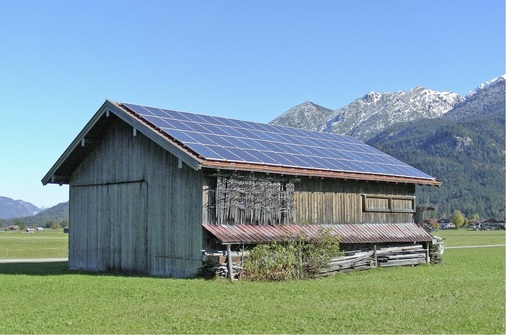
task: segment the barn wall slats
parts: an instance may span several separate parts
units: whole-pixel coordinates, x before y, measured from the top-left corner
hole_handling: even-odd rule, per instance
[[[360,223],[400,223],[413,222],[413,213],[401,211],[411,207],[413,202],[409,198],[414,198],[415,186],[408,184],[380,183],[356,181],[334,180],[315,178],[301,178],[300,182],[295,184],[295,189],[293,199],[293,224],[300,224],[306,223],[313,224]],[[370,205],[380,210],[372,212],[365,211],[363,205],[363,194],[385,196],[371,199]],[[389,203],[387,197],[392,197],[394,200],[390,206],[399,211],[393,213],[389,208]],[[405,197],[407,199],[394,199]]]
[[[251,175],[258,181],[252,182],[245,182],[241,180],[234,180],[234,176],[222,171],[219,177],[207,176],[203,194],[203,223],[218,224],[327,224],[354,223],[406,223],[413,222],[413,212],[415,200],[415,186],[408,184],[400,184],[377,182],[334,180],[318,178],[297,178],[297,182],[292,183],[290,178],[285,177],[286,192],[279,192],[283,189],[278,182],[268,182],[270,175]],[[287,197],[286,208],[281,206],[283,197]],[[281,210],[287,211],[284,215],[279,214]]]
[[[179,169],[178,159],[138,132],[134,137],[130,126],[117,121],[104,137],[98,146],[88,155],[72,175],[70,186],[70,212],[69,265],[74,268],[102,271],[112,270],[135,272],[163,276],[186,277],[193,275],[201,264],[200,253],[202,242],[202,230],[201,226],[202,182],[201,171],[195,171],[184,164]]]

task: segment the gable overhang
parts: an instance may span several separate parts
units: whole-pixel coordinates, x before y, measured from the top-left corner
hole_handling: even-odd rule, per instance
[[[46,174],[41,180],[43,185],[50,183],[55,184],[69,184],[71,176],[74,171],[95,146],[101,141],[106,131],[115,120],[119,119],[131,126],[133,137],[138,131],[178,158],[182,162],[196,170],[200,169],[201,160],[199,159],[189,151],[174,144],[172,140],[161,131],[154,131],[148,124],[120,105],[107,100],[103,104]]]

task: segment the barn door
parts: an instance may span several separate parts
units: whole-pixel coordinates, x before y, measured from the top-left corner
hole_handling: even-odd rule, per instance
[[[69,259],[69,265],[73,268],[103,271],[123,271],[141,273],[147,273],[147,193],[147,183],[143,181],[130,181],[118,183],[75,185],[71,185],[70,194],[70,214]]]
[[[147,216],[146,212],[147,198],[147,182],[130,182],[128,183],[114,184],[102,186],[108,189],[102,194],[107,198],[103,199],[107,206],[104,211],[103,226],[104,231],[103,248],[107,255],[104,259],[106,270],[143,273],[147,273]]]

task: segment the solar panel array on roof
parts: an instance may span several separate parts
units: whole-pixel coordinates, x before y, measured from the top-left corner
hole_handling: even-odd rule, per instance
[[[352,137],[238,120],[155,108],[123,103],[123,105],[182,144],[189,148],[205,160],[258,164],[308,169],[386,175],[430,179],[434,178]]]

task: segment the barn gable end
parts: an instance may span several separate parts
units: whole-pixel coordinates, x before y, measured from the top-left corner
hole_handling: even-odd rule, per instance
[[[192,169],[185,164],[180,165],[178,158],[168,152],[139,132],[134,136],[131,127],[118,118],[110,126],[99,143],[95,147],[84,159],[72,174],[70,180],[70,217],[69,264],[72,268],[102,271],[120,271],[165,276],[187,277],[192,275],[200,265],[200,253],[202,237],[201,218],[201,171]]]

